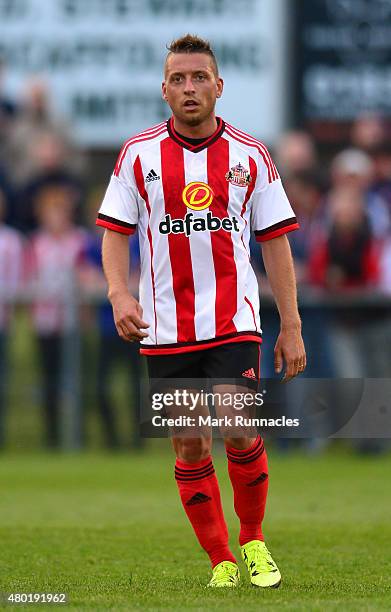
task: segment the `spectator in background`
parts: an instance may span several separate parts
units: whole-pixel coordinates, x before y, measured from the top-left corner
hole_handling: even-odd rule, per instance
[[[355,186],[336,188],[328,197],[329,211],[329,227],[326,231],[324,237],[318,236],[313,246],[310,258],[309,273],[311,283],[323,287],[333,293],[356,288],[363,289],[376,286],[379,278],[379,269],[378,265],[379,247],[372,234],[365,204],[364,194],[357,192]]]
[[[385,122],[379,115],[363,115],[356,120],[352,128],[352,141],[353,145],[367,153],[372,159],[374,172],[372,183],[370,190],[372,194],[380,196],[387,204],[391,216],[391,155],[390,132],[390,124]]]
[[[45,188],[56,190],[66,190],[68,193],[68,198],[72,199],[74,214],[77,221],[81,221],[81,206],[83,195],[83,188],[81,180],[75,175],[70,173],[64,166],[65,151],[62,143],[56,135],[50,134],[45,134],[35,142],[34,149],[34,154],[39,162],[40,173],[36,175],[19,191],[17,210],[17,224],[23,231],[30,232],[37,227],[34,202]]]
[[[384,142],[385,126],[380,116],[375,114],[362,114],[356,118],[352,125],[351,134],[351,141],[354,148],[358,148],[369,154],[374,150]]]
[[[106,447],[112,449],[119,448],[121,444],[121,438],[117,423],[116,412],[110,386],[113,372],[117,370],[119,362],[126,371],[129,384],[127,388],[127,405],[126,409],[131,415],[131,447],[136,448],[142,448],[144,439],[140,437],[140,380],[142,376],[142,370],[138,343],[125,343],[119,337],[114,322],[112,308],[106,296],[107,292],[107,284],[102,269],[101,253],[103,230],[95,225],[96,211],[102,201],[104,193],[103,188],[95,190],[90,199],[88,209],[92,227],[88,240],[85,253],[84,264],[81,278],[84,290],[94,293],[104,294],[104,302],[99,305],[97,309],[98,342],[97,371],[93,377],[96,382],[96,400],[102,424]],[[137,298],[139,282],[139,264],[140,260],[137,236],[130,238],[130,250],[131,272],[129,283],[132,294]]]
[[[47,86],[44,81],[38,78],[34,78],[27,82],[21,110],[13,128],[9,145],[9,159],[12,170],[13,179],[18,186],[23,186],[37,176],[59,166],[69,173],[79,175],[83,168],[83,161],[80,153],[74,142],[70,127],[65,121],[54,114],[51,108]]]
[[[58,448],[60,443],[60,424],[59,419],[60,407],[62,340],[69,327],[67,304],[76,295],[77,283],[77,273],[80,266],[86,243],[86,230],[74,225],[73,219],[74,209],[74,197],[67,187],[59,185],[46,185],[36,194],[35,209],[38,221],[38,230],[31,238],[28,250],[27,262],[28,274],[34,294],[32,313],[33,325],[36,333],[43,380],[43,401],[46,431],[46,444],[50,449]]]
[[[338,187],[329,195],[329,225],[325,230],[323,237],[318,237],[311,254],[309,276],[312,283],[333,295],[356,295],[359,301],[365,293],[372,293],[378,288],[380,276],[379,256],[382,242],[374,237],[368,217],[364,195],[359,196],[355,187],[349,187]],[[377,329],[384,319],[384,311],[379,312],[380,319],[374,311],[369,315],[365,306],[360,308],[360,300],[353,310],[349,302],[335,311],[334,322],[331,331],[337,374],[344,378],[359,378],[365,376],[380,376],[382,370],[376,367],[374,372],[374,365],[382,362],[382,343],[379,339]],[[372,362],[368,363],[368,354]]]
[[[8,333],[11,321],[12,307],[8,301],[14,297],[21,285],[23,253],[22,240],[19,234],[13,229],[4,224],[7,203],[5,193],[0,189],[0,448],[3,446],[5,438],[5,415],[6,411],[5,404],[7,373],[7,349]]]
[[[46,185],[66,186],[72,191],[76,206],[75,213],[80,220],[80,207],[83,195],[83,191],[81,178],[83,167],[83,160],[72,138],[70,129],[65,122],[53,115],[50,108],[48,94],[46,86],[41,80],[35,79],[28,82],[26,89],[25,100],[14,126],[9,141],[7,157],[10,173],[18,194],[15,217],[15,222],[21,230],[28,232],[36,228],[36,222],[33,203],[37,193]]]
[[[390,229],[390,214],[386,203],[383,198],[371,190],[374,179],[374,165],[369,155],[358,149],[347,149],[337,154],[331,165],[331,174],[332,190],[346,188],[355,193],[355,199],[359,202],[363,202],[364,208],[366,212],[373,235],[377,238],[385,238]]]
[[[316,170],[318,163],[317,154],[314,143],[311,137],[307,132],[301,131],[293,131],[284,133],[276,145],[275,152],[276,164],[283,177],[290,176],[299,173]]]

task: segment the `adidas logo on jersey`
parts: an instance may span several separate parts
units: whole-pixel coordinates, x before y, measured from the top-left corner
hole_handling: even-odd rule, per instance
[[[152,169],[150,171],[145,178],[145,181],[148,183],[153,181],[160,180],[160,176],[158,176],[156,172]]]
[[[170,214],[167,214],[164,219],[159,225],[159,230],[161,234],[179,234],[183,233],[188,237],[192,231],[196,232],[211,231],[217,231],[221,229],[227,232],[240,231],[237,217],[226,217],[224,218],[214,217],[211,212],[208,212],[206,218],[202,217],[194,217],[193,213],[190,212],[185,215],[184,219],[172,219]]]

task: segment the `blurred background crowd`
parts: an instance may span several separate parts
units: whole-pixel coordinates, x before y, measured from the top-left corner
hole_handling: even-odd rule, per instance
[[[101,266],[100,250],[102,234],[94,219],[115,161],[115,148],[100,156],[79,144],[71,124],[60,112],[48,82],[42,77],[27,77],[19,97],[11,97],[1,85],[8,65],[1,59],[0,70],[0,445],[8,444],[11,429],[15,440],[22,440],[23,423],[38,422],[35,443],[54,449],[69,443],[70,447],[101,443],[111,449],[133,446],[140,449],[145,442],[138,434],[139,381],[144,368],[136,346],[124,343],[116,335]],[[334,378],[391,377],[391,153],[390,124],[381,113],[358,113],[338,143],[322,143],[308,130],[294,127],[282,133],[275,142],[268,142],[288,195],[300,223],[300,230],[289,235],[295,261],[304,334],[308,357],[307,378]],[[259,276],[262,298],[261,316],[264,332],[263,355],[263,377],[273,377],[273,350],[278,331],[278,319],[263,270],[259,247],[253,244],[253,264]],[[139,261],[137,236],[130,240],[132,271],[130,282],[132,291],[137,295]],[[64,441],[64,421],[69,429]],[[130,136],[124,126],[123,138]],[[12,422],[14,411],[20,416]],[[66,411],[74,415],[69,420]]]
[[[20,364],[12,362],[10,369],[12,346],[19,323],[27,325],[25,330],[34,340],[27,350],[32,363],[37,362],[38,401],[43,411],[45,446],[58,449],[62,439],[63,386],[73,386],[71,401],[78,411],[89,393],[86,386],[91,388],[101,421],[104,443],[112,449],[120,447],[119,427],[116,420],[110,381],[114,368],[122,364],[130,381],[126,395],[127,411],[133,422],[127,443],[136,447],[143,445],[138,433],[138,419],[140,364],[137,347],[120,342],[114,325],[111,308],[106,299],[106,286],[101,265],[101,230],[95,226],[95,219],[110,171],[102,179],[102,184],[90,180],[88,154],[75,144],[71,127],[54,113],[50,103],[48,85],[42,80],[35,78],[26,82],[23,100],[11,100],[0,93],[0,443],[5,444],[7,415],[12,407],[9,385]],[[136,296],[138,288],[139,258],[136,238],[129,244],[132,262],[131,289]],[[93,347],[86,347],[88,334],[94,335]],[[79,431],[75,434],[79,445],[84,435]],[[82,383],[75,388],[75,376],[82,378]],[[75,345],[74,338],[80,334],[84,339]],[[23,377],[19,377],[19,386],[24,384]],[[66,361],[72,360],[71,368],[67,367]]]

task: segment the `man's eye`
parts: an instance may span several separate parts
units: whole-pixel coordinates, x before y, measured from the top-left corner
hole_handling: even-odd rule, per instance
[[[175,76],[173,79],[173,81],[177,83],[181,82],[182,78],[181,76]]]
[[[199,74],[201,75],[197,75],[197,80],[201,81],[205,80],[205,75]]]

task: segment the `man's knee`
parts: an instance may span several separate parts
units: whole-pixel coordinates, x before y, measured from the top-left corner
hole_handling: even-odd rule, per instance
[[[224,437],[226,447],[233,448],[239,450],[245,450],[251,447],[254,442],[255,442],[256,438],[256,434],[247,436],[239,437]]]
[[[175,451],[178,458],[189,463],[195,463],[207,458],[211,452],[211,439],[202,437],[203,438],[188,438],[174,438],[173,441]]]

